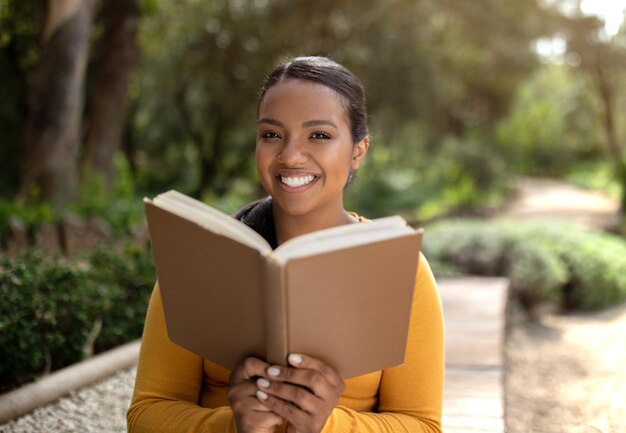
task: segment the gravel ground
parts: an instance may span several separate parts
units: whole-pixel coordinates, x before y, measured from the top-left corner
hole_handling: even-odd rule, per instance
[[[20,418],[0,426],[0,433],[119,433],[126,432],[126,420],[125,416],[130,400],[134,383],[135,368],[128,370],[123,370],[111,377],[95,384],[72,392],[67,396],[50,405],[39,408]]]
[[[626,303],[599,312],[568,314],[546,314],[536,321],[530,321],[513,305],[509,316],[506,350],[506,424],[508,433],[625,433],[626,427]]]

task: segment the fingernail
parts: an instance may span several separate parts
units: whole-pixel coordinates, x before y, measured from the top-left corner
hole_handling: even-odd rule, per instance
[[[272,366],[267,369],[267,373],[269,376],[278,377],[280,374],[280,369],[277,367]]]
[[[259,378],[257,381],[257,385],[260,387],[264,388],[268,388],[270,386],[270,382],[267,380],[263,378]]]
[[[302,356],[297,354],[290,354],[288,357],[288,359],[291,364],[298,365],[303,361]]]
[[[258,390],[257,389],[256,394],[257,398],[263,401],[264,401],[268,399],[268,395],[265,392]]]

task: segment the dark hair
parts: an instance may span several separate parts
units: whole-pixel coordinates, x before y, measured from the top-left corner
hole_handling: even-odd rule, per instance
[[[368,135],[366,101],[364,89],[361,83],[353,73],[343,66],[327,57],[296,57],[277,67],[265,80],[259,94],[259,105],[268,90],[283,79],[287,78],[305,80],[322,84],[334,90],[342,98],[351,126],[351,134],[353,142],[357,143]]]

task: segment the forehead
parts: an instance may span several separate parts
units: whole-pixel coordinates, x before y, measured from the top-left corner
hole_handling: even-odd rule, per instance
[[[347,120],[344,98],[333,89],[322,84],[310,81],[295,79],[284,79],[267,90],[259,105],[259,117],[274,117],[278,116],[301,117],[324,119]]]

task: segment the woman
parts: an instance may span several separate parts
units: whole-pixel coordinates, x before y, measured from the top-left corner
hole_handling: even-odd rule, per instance
[[[405,362],[400,366],[343,381],[331,367],[305,354],[290,354],[288,367],[271,365],[260,359],[248,358],[230,372],[170,342],[167,336],[158,284],[153,293],[147,315],[133,398],[128,413],[128,432],[215,432],[266,433],[285,430],[289,433],[374,432],[440,432],[443,377],[443,331],[441,307],[432,273],[424,257],[420,256]],[[266,80],[259,97],[257,127],[256,159],[259,178],[270,198],[247,205],[235,216],[264,236],[274,247],[296,236],[333,226],[364,222],[363,218],[346,211],[343,206],[343,190],[363,161],[369,146],[364,90],[358,79],[343,66],[323,57],[300,57],[279,66]]]

